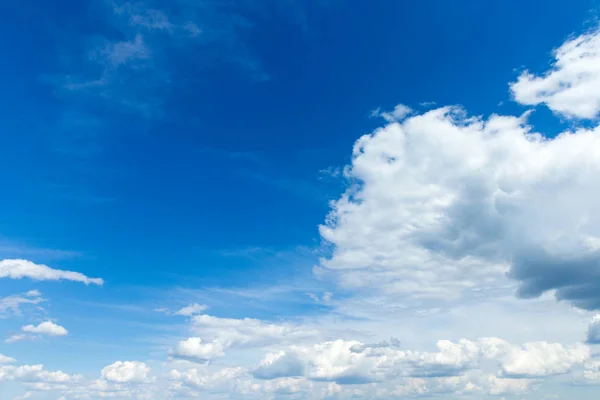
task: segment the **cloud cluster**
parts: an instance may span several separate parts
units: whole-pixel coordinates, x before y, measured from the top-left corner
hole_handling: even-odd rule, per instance
[[[580,343],[567,348],[557,343],[536,342],[515,346],[503,340],[495,338],[486,338],[475,341],[463,339],[456,343],[445,340],[437,342],[438,352],[423,352],[400,349],[390,345],[369,346],[355,341],[346,341],[340,340],[303,347],[294,346],[287,350],[267,355],[253,371],[254,376],[261,379],[301,376],[316,381],[331,381],[341,384],[351,384],[394,381],[400,378],[431,378],[461,376],[470,370],[478,369],[483,360],[494,361],[498,368],[497,373],[503,378],[526,378],[531,379],[566,373],[590,359],[590,349]]]
[[[195,360],[201,362],[224,356],[227,348],[246,348],[266,346],[272,344],[289,343],[312,338],[318,335],[318,331],[313,328],[285,323],[267,323],[260,320],[247,318],[242,319],[222,318],[206,315],[197,315],[191,318],[192,330],[197,336],[179,342],[171,352],[171,356],[178,358]]]

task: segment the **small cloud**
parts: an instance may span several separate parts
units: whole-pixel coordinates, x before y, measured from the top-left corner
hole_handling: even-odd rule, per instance
[[[409,115],[413,113],[413,109],[407,106],[402,104],[397,104],[393,111],[387,112],[383,112],[378,108],[371,112],[371,117],[380,117],[384,119],[389,122],[396,122],[400,121],[405,118]]]
[[[31,290],[23,294],[27,297],[39,297],[41,296],[41,292],[37,290]]]
[[[51,321],[45,321],[36,326],[28,325],[21,328],[23,332],[39,334],[51,336],[64,336],[68,335],[68,331],[63,327],[59,325],[55,324]]]
[[[339,167],[333,167],[331,166],[326,168],[319,171],[319,179],[323,179],[325,177],[331,177],[336,178],[342,175],[343,170]]]
[[[24,334],[15,334],[5,339],[5,343],[9,344],[14,343],[21,341],[28,340],[34,341],[38,337],[34,335]]]
[[[198,314],[200,314],[207,309],[208,309],[208,306],[195,303],[182,308],[176,312],[175,311],[174,315],[185,316],[192,316]]]
[[[322,304],[330,304],[333,298],[333,293],[329,292],[325,292],[321,297],[313,293],[307,293],[308,296],[316,302]]]
[[[0,354],[0,364],[10,364],[16,362],[16,361],[14,358],[6,356],[2,354]]]
[[[187,21],[187,22],[183,24],[183,28],[189,35],[189,37],[196,37],[200,35],[201,35],[202,31],[196,24],[190,21]]]

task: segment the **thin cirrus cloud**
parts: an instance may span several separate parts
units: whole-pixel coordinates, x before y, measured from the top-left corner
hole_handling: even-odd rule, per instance
[[[22,308],[28,305],[35,306],[45,301],[45,299],[41,297],[41,293],[36,290],[32,290],[18,295],[12,295],[0,298],[0,319],[9,317],[10,316],[18,316],[22,315]]]
[[[64,280],[83,283],[87,285],[93,284],[101,286],[105,282],[100,278],[90,278],[81,273],[72,271],[55,269],[42,264],[36,264],[30,261],[21,259],[6,259],[0,261],[0,278],[19,279],[27,278],[39,281],[57,281]]]

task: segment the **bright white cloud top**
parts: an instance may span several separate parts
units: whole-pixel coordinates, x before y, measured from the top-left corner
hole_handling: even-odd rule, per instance
[[[600,33],[596,30],[567,41],[554,52],[555,61],[551,70],[539,76],[526,71],[510,87],[516,101],[526,105],[546,104],[553,111],[571,118],[584,118],[591,119],[600,116]]]
[[[30,261],[19,259],[6,259],[0,261],[0,278],[19,279],[27,278],[38,281],[54,281],[65,280],[84,283],[85,284],[103,285],[104,281],[100,278],[90,278],[78,272],[55,269],[42,264],[36,264]]]
[[[23,332],[39,334],[51,336],[64,336],[68,335],[68,331],[63,327],[54,323],[51,321],[44,321],[36,326],[34,325],[27,325],[21,328]]]

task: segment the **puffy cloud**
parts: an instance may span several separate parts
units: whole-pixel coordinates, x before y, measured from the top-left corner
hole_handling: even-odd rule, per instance
[[[531,378],[542,377],[570,372],[574,366],[583,364],[590,356],[590,351],[587,346],[579,344],[565,348],[561,344],[541,342],[527,343],[520,347],[512,348],[504,358],[501,368],[504,375],[510,377],[520,377]]]
[[[101,372],[101,377],[108,382],[123,383],[139,383],[147,381],[151,370],[145,363],[136,361],[118,361],[103,368]]]
[[[185,316],[187,317],[202,313],[203,312],[208,308],[206,305],[202,305],[195,303],[194,303],[182,308],[173,314],[176,315]]]
[[[76,375],[69,375],[61,371],[48,371],[44,369],[43,365],[24,365],[20,366],[0,366],[0,382],[5,381],[18,381],[30,383],[40,383],[61,384],[80,380],[82,376]]]
[[[600,314],[594,316],[590,322],[588,329],[587,336],[587,342],[590,344],[600,344]]]
[[[372,289],[405,302],[453,301],[511,288],[506,273],[520,284],[518,296],[534,297],[555,289],[557,299],[569,300],[581,308],[592,309],[600,307],[600,218],[596,205],[600,200],[600,182],[593,177],[600,175],[600,128],[564,133],[551,140],[531,131],[524,117],[492,116],[486,120],[466,116],[461,109],[446,107],[408,118],[401,123],[391,123],[359,139],[354,146],[352,163],[346,170],[346,177],[355,184],[334,203],[325,225],[319,227],[323,239],[332,245],[332,254],[321,261],[315,272],[323,277],[332,276],[346,289]]]
[[[318,332],[313,329],[286,323],[278,324],[266,323],[259,320],[246,318],[242,319],[219,318],[207,315],[197,315],[192,318],[192,330],[199,335],[179,342],[171,352],[172,357],[204,362],[225,355],[225,350],[234,347],[254,347],[277,343],[286,343],[292,341],[300,340],[316,336]]]
[[[44,321],[36,326],[32,325],[28,325],[21,328],[23,332],[46,335],[51,336],[64,336],[68,335],[68,331],[63,327],[54,323],[51,321]]]
[[[341,384],[379,382],[393,381],[399,378],[424,378],[459,377],[470,371],[479,369],[482,360],[489,360],[498,365],[502,376],[509,379],[503,382],[512,382],[509,378],[537,378],[570,372],[573,367],[584,363],[590,356],[589,347],[579,344],[566,348],[557,343],[533,342],[518,346],[496,338],[485,338],[477,341],[463,339],[457,342],[442,340],[437,342],[438,352],[425,352],[409,350],[402,350],[392,345],[381,345],[369,346],[359,342],[338,340],[305,347],[293,346],[284,351],[268,354],[252,372],[255,377],[262,379],[272,379],[284,377],[304,377],[316,381],[333,381]],[[408,380],[413,383],[430,381]],[[408,388],[409,392],[418,389]]]
[[[186,340],[178,342],[178,343],[171,353],[172,356],[179,358],[200,361],[207,361],[215,358],[224,356],[223,347],[219,342],[202,343],[202,339],[198,337],[191,337]]]
[[[480,357],[480,349],[476,343],[466,340],[455,343],[448,341],[437,342],[438,352],[426,352],[404,351],[390,345],[368,346],[356,341],[337,340],[310,346],[294,346],[287,350],[267,355],[253,371],[255,377],[263,379],[272,379],[281,377],[304,376],[317,381],[333,381],[344,384],[350,383],[355,384],[389,380],[401,376],[435,377],[457,375],[476,365]]]
[[[597,117],[600,112],[600,30],[596,30],[567,41],[554,51],[554,64],[552,69],[539,77],[526,71],[510,87],[516,101],[528,105],[545,104],[552,110],[569,117],[585,118],[589,119]]]
[[[27,304],[32,305],[36,305],[40,303],[46,301],[41,296],[40,292],[36,290],[32,290],[27,292],[20,295],[13,295],[2,298],[0,298],[0,318],[4,318],[13,315],[17,316],[21,315],[21,306]]]
[[[90,278],[78,272],[54,269],[42,264],[36,264],[30,261],[19,259],[6,259],[0,261],[0,278],[5,278],[18,279],[27,278],[40,281],[47,280],[55,281],[60,280],[65,280],[81,282],[87,285],[92,284],[99,285],[103,285],[103,280],[99,278]]]

